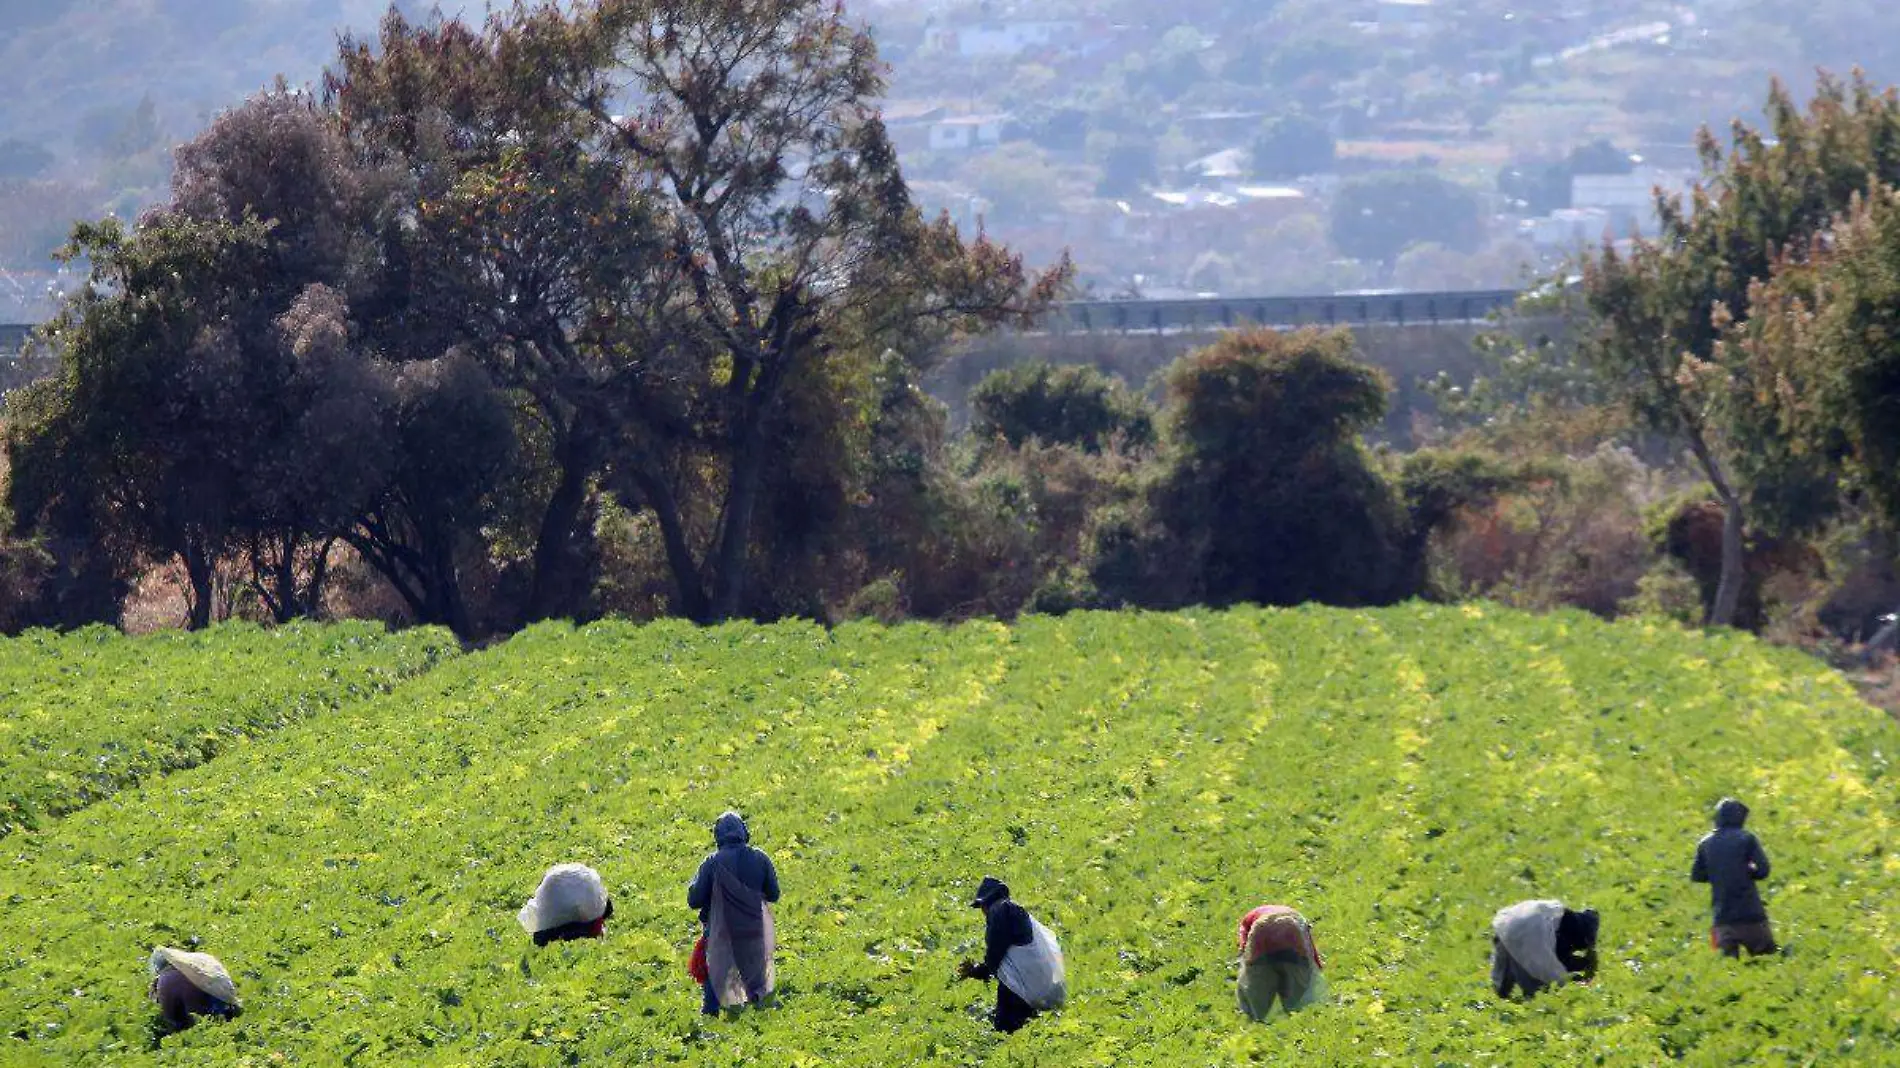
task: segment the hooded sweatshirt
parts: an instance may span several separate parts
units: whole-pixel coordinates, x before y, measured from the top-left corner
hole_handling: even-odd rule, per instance
[[[1743,827],[1750,810],[1740,801],[1730,798],[1719,803],[1715,815],[1715,830],[1699,842],[1691,875],[1692,881],[1709,883],[1711,887],[1713,922],[1717,925],[1766,923],[1767,915],[1755,883],[1768,877],[1770,870],[1769,861],[1758,839]]]
[[[758,893],[766,903],[777,903],[781,894],[775,869],[767,854],[749,846],[749,831],[741,816],[729,812],[720,817],[714,828],[716,849],[702,863],[688,892],[688,906],[699,910],[702,923],[709,920],[717,868],[723,866],[741,886]]]

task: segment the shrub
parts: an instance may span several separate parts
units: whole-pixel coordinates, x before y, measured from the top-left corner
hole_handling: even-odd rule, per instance
[[[1191,602],[1293,604],[1313,601],[1349,605],[1387,603],[1408,594],[1402,548],[1406,521],[1394,489],[1374,465],[1359,436],[1382,419],[1390,391],[1384,374],[1358,361],[1350,333],[1251,331],[1235,333],[1180,361],[1168,373],[1163,458],[1145,494],[1145,512],[1130,511],[1099,526],[1095,537],[1093,571],[1097,585],[1112,601],[1159,606]]]
[[[972,391],[973,431],[982,439],[1001,439],[1016,448],[1032,440],[1099,452],[1117,437],[1134,449],[1153,445],[1155,433],[1151,406],[1118,379],[1087,365],[1061,365],[1035,360],[987,375]]]

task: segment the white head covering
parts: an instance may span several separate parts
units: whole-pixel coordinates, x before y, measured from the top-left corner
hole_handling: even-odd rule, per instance
[[[606,912],[608,895],[601,877],[590,867],[573,862],[549,868],[534,895],[519,912],[518,921],[528,933],[533,934],[572,923],[598,921]]]
[[[169,947],[159,947],[153,951],[150,961],[151,974],[155,979],[168,968],[178,971],[197,989],[231,1006],[238,1006],[239,1002],[234,984],[225,968],[218,959],[209,954],[189,952]]]
[[[1563,903],[1555,900],[1529,900],[1501,909],[1493,919],[1493,933],[1522,968],[1536,979],[1546,983],[1563,983],[1568,977],[1568,970],[1556,956],[1556,934],[1565,911]]]

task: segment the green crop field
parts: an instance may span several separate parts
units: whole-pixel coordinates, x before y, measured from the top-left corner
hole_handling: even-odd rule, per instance
[[[1268,1063],[1435,1065],[1894,1064],[1900,1041],[1894,824],[1900,818],[1899,729],[1814,661],[1740,637],[1491,609],[1419,606],[1372,612],[1313,610],[1071,616],[1003,626],[545,627],[324,710],[0,840],[0,1064],[1186,1065]],[[683,964],[697,926],[683,891],[724,808],[742,809],[782,876],[780,1008],[707,1023]],[[985,1027],[990,988],[950,980],[957,959],[980,953],[981,919],[963,903],[980,875],[998,873],[1061,940],[1068,958],[1070,1005],[1005,1041]],[[1726,792],[1745,797],[1776,867],[1767,897],[1786,957],[1725,962],[1707,949],[1707,892],[1685,878],[1712,803]],[[1500,904],[1549,895],[1604,913],[1603,974],[1525,1005],[1496,1003],[1487,987],[1488,918]],[[1313,919],[1335,996],[1324,1008],[1269,1025],[1249,1025],[1233,1010],[1233,923],[1265,900],[1294,904]],[[153,945],[195,943],[223,957],[244,995],[246,1014],[152,1044],[142,962]],[[595,865],[617,901],[606,939],[534,950],[513,917],[546,865],[570,859]],[[286,656],[275,690],[298,693],[305,662]]]
[[[63,636],[38,631],[0,643],[0,837],[90,804],[148,776],[202,764],[226,748],[308,716],[387,690],[402,680],[425,671],[457,648],[448,633],[430,628],[392,636],[376,625],[354,623],[323,627],[298,626],[272,630],[234,623],[212,634],[165,633],[131,640],[99,626]]]

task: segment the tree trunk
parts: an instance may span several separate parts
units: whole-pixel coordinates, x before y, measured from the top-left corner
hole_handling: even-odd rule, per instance
[[[1712,626],[1732,626],[1736,616],[1746,579],[1745,534],[1745,519],[1742,501],[1731,492],[1722,495],[1724,518],[1721,552],[1721,570],[1717,590],[1706,621]]]
[[[580,519],[587,501],[588,485],[593,473],[593,450],[583,433],[571,431],[560,450],[561,476],[543,515],[533,556],[534,572],[525,621],[530,623],[561,616],[574,615],[577,609],[573,587],[576,583],[574,543]]]
[[[743,604],[752,520],[761,486],[763,470],[763,419],[755,406],[749,403],[747,419],[735,447],[729,471],[728,498],[719,537],[717,557],[714,563],[714,588],[708,622],[723,622],[736,616]]]
[[[658,523],[677,591],[677,611],[697,623],[709,623],[711,603],[705,589],[702,573],[686,534],[675,495],[663,476],[654,474],[635,464],[630,464],[629,476]]]
[[[1740,496],[1731,486],[1713,452],[1699,430],[1692,429],[1688,436],[1692,451],[1712,485],[1725,510],[1721,552],[1721,567],[1717,591],[1705,619],[1705,625],[1724,627],[1733,626],[1746,578],[1745,538],[1746,524],[1744,505]]]
[[[194,548],[189,548],[180,555],[186,568],[190,592],[187,623],[188,630],[196,631],[208,628],[211,621],[214,597],[213,589],[214,565],[208,554]]]

